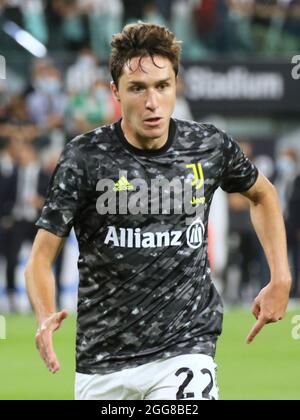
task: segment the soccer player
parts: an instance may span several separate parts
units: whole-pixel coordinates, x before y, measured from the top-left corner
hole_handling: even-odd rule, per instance
[[[265,324],[283,319],[287,306],[290,284],[284,225],[275,189],[248,159],[230,137],[212,125],[172,119],[181,45],[168,29],[156,25],[140,23],[126,26],[121,33],[113,37],[110,64],[112,79],[112,92],[121,105],[122,119],[114,124],[102,127],[74,139],[66,147],[52,178],[48,197],[37,225],[39,229],[26,270],[28,292],[38,320],[37,347],[48,369],[54,373],[61,369],[52,344],[52,336],[67,315],[67,311],[55,312],[55,294],[52,264],[73,226],[81,249],[78,264],[80,275],[77,329],[76,399],[214,400],[218,398],[214,358],[217,340],[222,328],[222,303],[211,280],[207,252],[208,215],[214,192],[219,187],[228,192],[239,192],[250,200],[253,224],[265,251],[271,272],[270,284],[256,297],[253,313],[257,320],[247,339],[249,344]]]

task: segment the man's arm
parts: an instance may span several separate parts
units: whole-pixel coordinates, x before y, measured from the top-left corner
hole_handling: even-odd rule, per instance
[[[266,255],[271,275],[270,283],[259,293],[255,300],[252,312],[257,321],[246,339],[249,345],[265,324],[281,320],[284,316],[287,308],[291,283],[291,276],[288,263],[286,233],[277,193],[274,187],[264,176],[260,174],[254,186],[242,194],[250,200],[251,218],[254,227]]]
[[[34,242],[30,258],[27,265],[25,273],[27,290],[32,305],[35,312],[38,324],[38,328],[36,336],[36,345],[44,361],[50,372],[55,373],[60,369],[59,363],[53,348],[52,339],[52,335],[60,326],[63,320],[67,317],[68,313],[64,310],[58,313],[55,312],[55,279],[52,270],[52,266],[64,243],[64,239],[42,229],[40,229]]]

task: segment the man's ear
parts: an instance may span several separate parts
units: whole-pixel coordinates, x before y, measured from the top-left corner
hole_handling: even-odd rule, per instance
[[[120,102],[120,99],[118,89],[116,85],[112,80],[110,84],[111,91],[113,95],[113,96],[116,100]]]

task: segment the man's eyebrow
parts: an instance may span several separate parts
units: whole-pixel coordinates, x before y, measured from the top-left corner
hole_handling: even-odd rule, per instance
[[[146,83],[145,82],[132,80],[133,81],[129,81],[129,85],[144,86],[146,86]],[[155,85],[159,85],[160,84],[169,82],[171,80],[170,76],[169,78],[163,79],[156,82],[155,81]]]

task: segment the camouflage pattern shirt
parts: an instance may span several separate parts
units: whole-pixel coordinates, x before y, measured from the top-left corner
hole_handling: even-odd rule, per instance
[[[171,119],[168,141],[162,148],[149,150],[135,148],[124,138],[120,121],[110,126],[104,126],[74,139],[66,146],[51,180],[47,199],[37,226],[61,237],[67,236],[73,226],[78,241],[80,254],[78,264],[80,279],[78,298],[77,343],[77,372],[89,374],[105,374],[168,357],[186,354],[205,354],[214,357],[217,339],[222,329],[222,304],[210,277],[208,257],[208,215],[214,192],[219,187],[228,192],[245,192],[256,182],[258,171],[232,139],[212,125]]]

